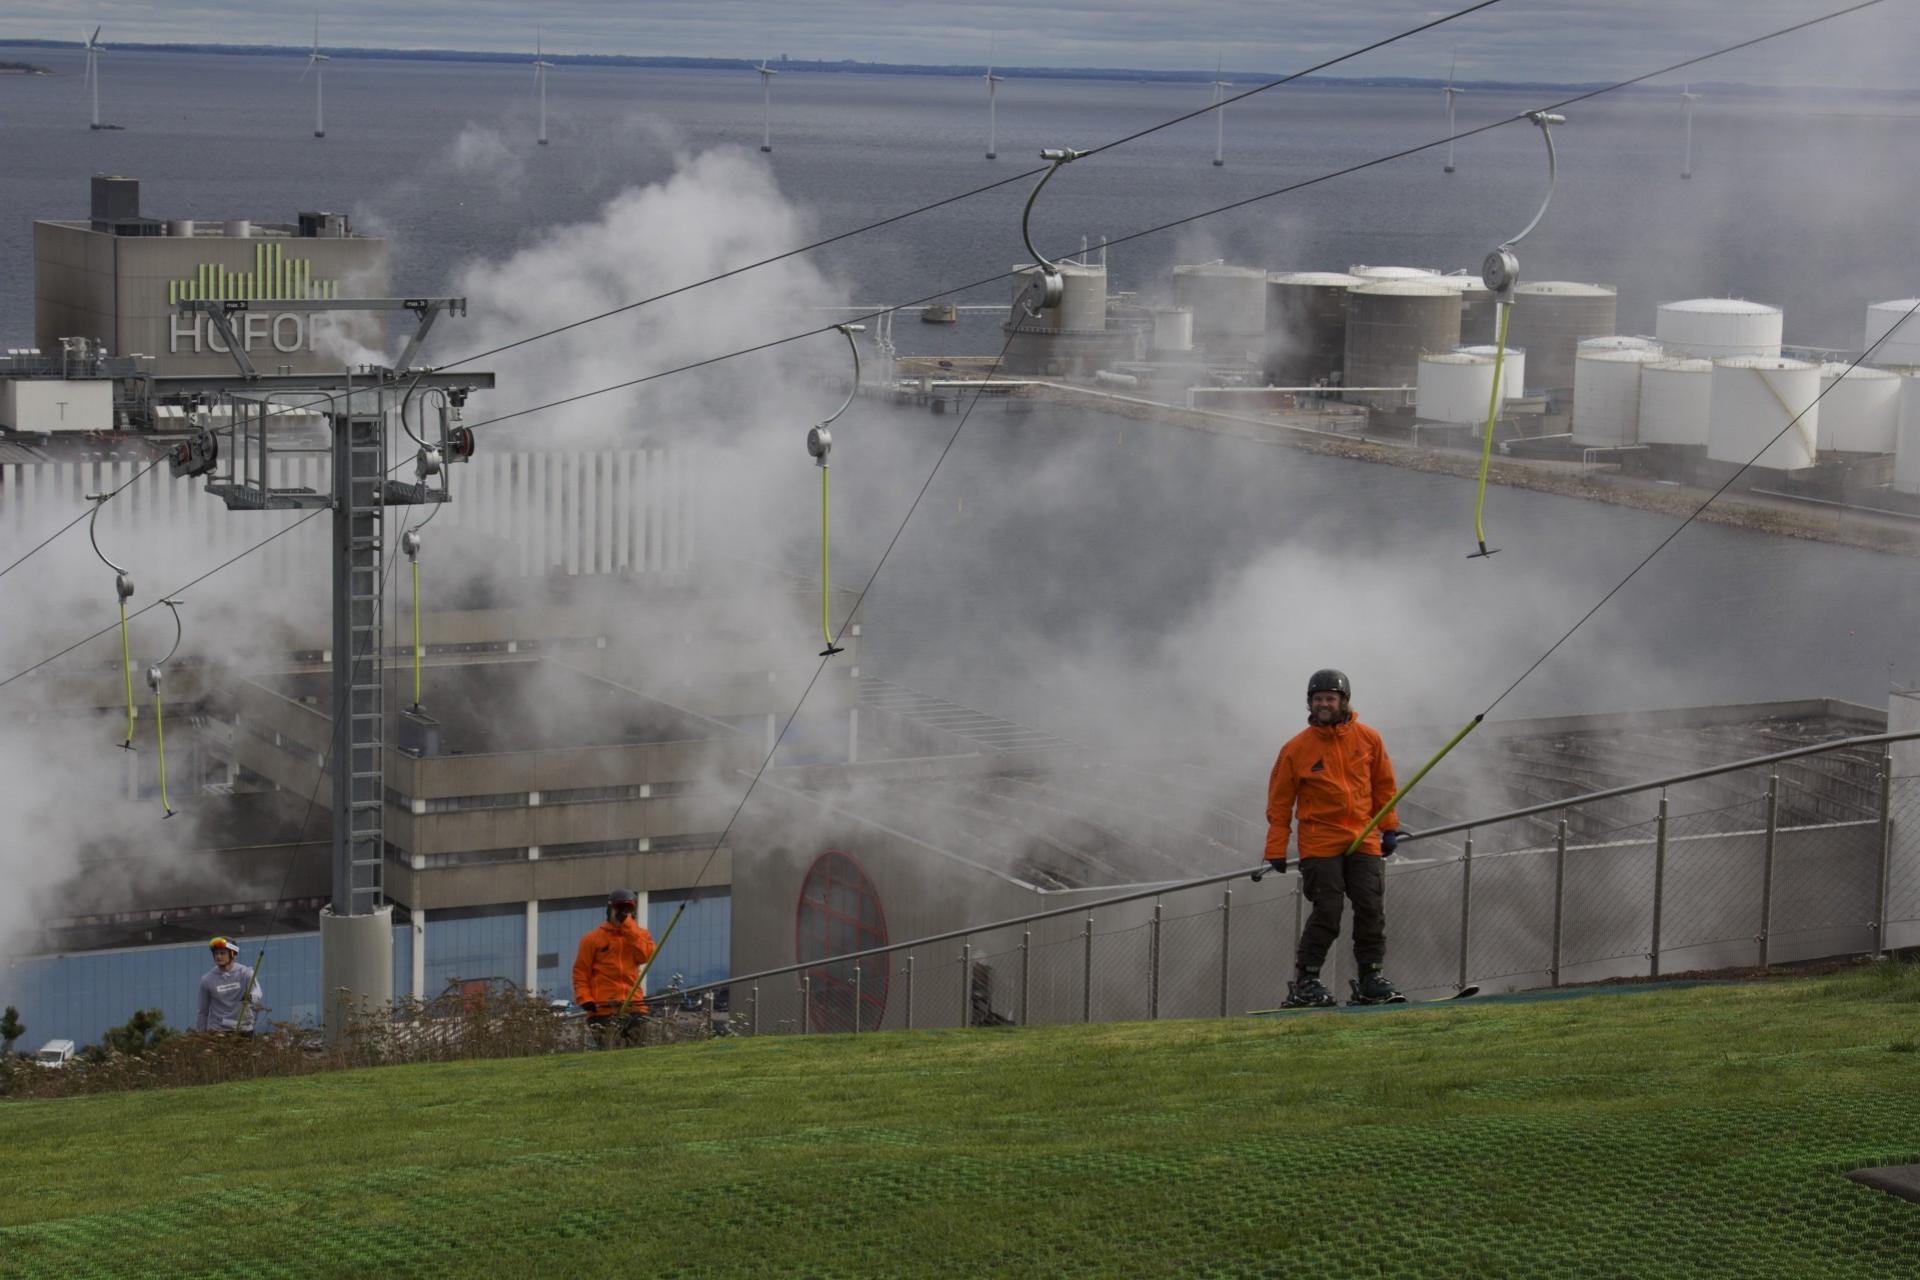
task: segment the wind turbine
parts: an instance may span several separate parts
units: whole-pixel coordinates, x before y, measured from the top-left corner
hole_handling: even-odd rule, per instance
[[[323,65],[331,56],[320,53],[318,46],[318,18],[316,14],[314,22],[313,46],[305,69],[300,79],[304,80],[309,71],[314,74],[316,89],[316,112],[314,134],[316,138],[325,138],[323,111]]]
[[[1212,83],[1216,118],[1216,149],[1212,164],[1216,167],[1224,166],[1223,150],[1224,138],[1224,106],[1225,90],[1232,87],[1234,83],[1225,81],[1222,77],[1223,52],[1217,60],[1216,77]]]
[[[1684,119],[1685,148],[1681,178],[1691,179],[1691,150],[1693,103],[1700,99],[1703,95],[1691,93],[1689,85],[1684,85],[1682,94]]]
[[[772,77],[780,73],[767,67],[768,57],[763,56],[762,63],[755,68],[762,80],[763,92],[763,142],[760,149],[764,154],[772,152],[770,133],[770,89]]]
[[[98,94],[98,73],[97,56],[104,48],[98,41],[101,27],[97,25],[92,34],[83,38],[86,57],[83,79],[91,88],[91,129],[98,130],[104,128],[100,120]]]
[[[995,105],[996,85],[1005,78],[994,74],[993,66],[994,58],[994,37],[990,34],[990,47],[989,60],[984,78],[988,86],[989,109],[989,134],[985,157],[990,160],[997,159]]]
[[[1455,172],[1453,135],[1455,134],[1455,96],[1466,91],[1455,86],[1453,82],[1457,64],[1457,46],[1450,67],[1448,80],[1442,90],[1445,97],[1449,138],[1444,172],[1450,174]]]
[[[546,72],[555,65],[544,60],[540,36],[537,31],[536,42],[536,58],[532,65],[534,69],[539,101],[539,129],[537,141],[539,145],[548,145],[546,117]]]

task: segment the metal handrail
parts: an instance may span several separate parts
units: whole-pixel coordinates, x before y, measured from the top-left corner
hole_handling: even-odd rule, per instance
[[[1678,784],[1776,762],[1848,748],[1920,739],[1920,730],[1905,732],[1862,736],[1835,740],[1634,784],[1543,803],[1487,817],[1463,821],[1408,834],[1401,839],[1405,843],[1445,835]]]
[[[1265,869],[1266,865],[1171,882],[1091,902],[1082,902],[1028,915],[966,927],[895,944],[809,960],[685,988],[682,994],[689,996],[838,964],[906,951],[1068,915],[1088,914],[1100,909],[1249,877]],[[1583,794],[1486,817],[1440,826],[1402,837],[1403,844],[1519,819],[1777,762],[1844,749],[1920,739],[1920,730],[1839,739],[1597,792]]]

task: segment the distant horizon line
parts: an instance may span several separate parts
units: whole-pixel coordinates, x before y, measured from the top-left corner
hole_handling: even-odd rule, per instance
[[[1026,79],[1125,80],[1168,83],[1209,83],[1220,73],[1248,77],[1248,87],[1294,74],[1232,70],[1159,70],[1111,67],[1021,67],[995,64],[994,74]],[[1399,75],[1341,76],[1316,74],[1301,77],[1295,83],[1341,86],[1401,87],[1435,89],[1450,83],[1469,91],[1590,91],[1608,86],[1608,81],[1577,82],[1450,79]],[[986,64],[918,64],[846,59],[791,58],[785,55],[767,60],[793,72],[976,77],[985,74]],[[552,62],[585,66],[625,66],[670,69],[752,70],[759,59],[712,55],[569,54],[543,51],[541,56]],[[532,61],[532,53],[426,48],[320,46],[320,52],[335,58],[387,61],[404,60],[518,64]],[[196,42],[119,42],[102,46],[108,50],[225,56],[306,57],[313,47]],[[1915,96],[1920,90],[1828,85],[1759,86],[1743,82],[1693,81],[1700,89],[1722,94]],[[85,45],[75,41],[0,37],[0,47],[82,50]],[[1634,85],[1620,91],[1642,94],[1671,91],[1672,86]]]

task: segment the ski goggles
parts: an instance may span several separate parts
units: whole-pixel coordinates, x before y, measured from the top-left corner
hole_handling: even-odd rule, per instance
[[[218,951],[225,950],[235,955],[239,952],[238,946],[226,937],[217,937],[209,943],[210,950]]]

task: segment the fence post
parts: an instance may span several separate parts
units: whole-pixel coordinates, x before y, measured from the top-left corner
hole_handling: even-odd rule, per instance
[[[971,958],[972,948],[970,938],[963,942],[961,957],[961,985],[960,1026],[969,1027],[973,1026],[971,1003]]]
[[[752,1034],[757,1036],[760,1030],[758,1001],[759,997],[759,990],[757,984],[750,989],[750,1029]]]
[[[1663,919],[1665,862],[1667,849],[1669,816],[1669,801],[1666,791],[1662,788],[1657,812],[1650,952],[1650,976],[1659,978]]]
[[[1465,834],[1463,857],[1459,943],[1459,954],[1456,990],[1464,990],[1467,984],[1469,959],[1471,908],[1471,873],[1473,853],[1473,835],[1470,828]]]
[[[801,983],[802,1005],[800,1024],[800,1034],[805,1035],[810,1031],[811,1003],[811,987],[810,974],[803,974]]]
[[[905,1028],[909,1030],[914,1029],[914,957],[910,951],[905,958],[905,999],[904,1016]]]
[[[1160,949],[1162,931],[1162,904],[1156,899],[1154,906],[1149,935],[1149,1019],[1157,1019],[1159,1015]]]
[[[1555,884],[1552,935],[1552,950],[1550,974],[1550,986],[1557,988],[1560,984],[1563,941],[1565,871],[1569,824],[1564,812],[1558,823],[1556,843]]]
[[[1222,904],[1220,1010],[1220,1017],[1228,1016],[1229,998],[1231,907],[1232,891],[1229,889],[1224,892]]]
[[[862,1000],[862,981],[861,966],[857,963],[853,966],[854,990],[853,1013],[853,1033],[857,1034],[861,1030]]]
[[[1762,970],[1769,966],[1769,938],[1776,855],[1779,775],[1776,767],[1770,773],[1767,794],[1760,926],[1757,941],[1757,963]]]
[[[1025,931],[1021,946],[1021,962],[1019,1024],[1030,1025],[1029,1009],[1030,997],[1030,966],[1031,932]]]
[[[1879,958],[1887,955],[1888,898],[1891,843],[1891,809],[1893,756],[1890,751],[1884,754],[1881,762],[1879,832],[1879,843],[1874,916],[1870,926],[1873,931],[1873,954]]]
[[[1091,1022],[1092,988],[1092,974],[1094,923],[1093,915],[1090,911],[1085,920],[1084,935],[1083,1022]]]

